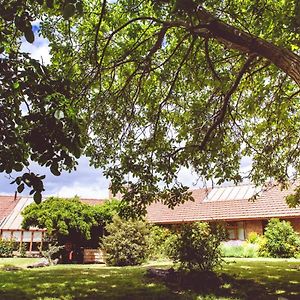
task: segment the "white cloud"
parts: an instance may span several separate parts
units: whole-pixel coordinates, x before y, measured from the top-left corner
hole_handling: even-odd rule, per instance
[[[84,185],[78,181],[73,182],[71,185],[59,187],[57,193],[53,195],[60,197],[72,197],[76,195],[82,198],[107,199],[108,197],[108,185],[107,188],[101,188],[101,183],[99,179],[95,182],[88,185]]]
[[[25,38],[21,38],[21,51],[23,52],[30,53],[31,57],[40,61],[44,63],[45,64],[49,64],[51,59],[51,56],[49,52],[50,51],[49,46],[49,41],[43,37],[39,35],[39,21],[38,21],[33,24],[32,23],[35,37],[35,40],[33,44],[27,42]]]

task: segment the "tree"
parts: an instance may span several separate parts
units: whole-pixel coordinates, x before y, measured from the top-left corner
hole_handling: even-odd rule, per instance
[[[22,226],[25,228],[32,226],[40,228],[46,228],[49,236],[53,236],[58,242],[59,245],[63,245],[67,242],[71,242],[79,246],[84,246],[90,241],[98,246],[99,237],[103,235],[105,226],[112,221],[113,216],[117,214],[119,210],[119,203],[117,200],[107,201],[102,205],[92,206],[81,202],[78,197],[68,199],[53,197],[51,197],[39,204],[33,203],[26,207],[22,213],[23,217]]]
[[[49,9],[36,6],[36,1],[22,1],[12,0],[10,1],[0,1],[0,86],[0,171],[9,174],[13,171],[23,171],[22,175],[17,177],[13,182],[18,185],[18,192],[22,192],[26,184],[30,188],[36,202],[40,202],[42,197],[41,193],[44,191],[43,180],[45,176],[40,176],[24,169],[29,167],[30,161],[35,161],[41,165],[49,167],[54,175],[59,176],[62,169],[70,171],[76,167],[76,158],[80,157],[83,148],[85,127],[82,117],[78,112],[78,107],[74,102],[74,97],[71,82],[67,76],[30,58],[28,54],[20,52],[21,38],[23,34],[28,42],[33,43],[34,37],[31,21],[42,16]],[[53,7],[53,1],[46,1],[49,8]],[[44,1],[37,1],[39,6]]]
[[[186,188],[176,181],[180,167],[189,167],[205,179],[215,178],[219,184],[228,179],[238,183],[244,178],[239,170],[241,157],[250,156],[253,160],[252,171],[247,175],[255,184],[261,184],[271,177],[285,186],[290,178],[289,169],[295,171],[292,177],[296,177],[300,166],[299,157],[299,96],[300,92],[299,23],[300,8],[299,1],[252,1],[228,0],[224,1],[176,0],[120,0],[113,3],[98,0],[77,2],[69,0],[63,1],[47,1],[47,6],[32,6],[32,2],[14,1],[10,0],[7,5],[17,2],[20,16],[23,8],[32,17],[41,19],[41,33],[50,40],[52,63],[48,68],[53,76],[62,76],[61,82],[68,82],[69,95],[61,91],[58,103],[64,102],[67,108],[76,109],[76,120],[83,124],[76,133],[71,126],[68,134],[86,142],[68,146],[66,152],[71,158],[82,151],[90,157],[94,166],[105,168],[105,174],[111,178],[113,192],[126,192],[125,200],[129,201],[137,212],[144,212],[147,205],[159,198],[171,207],[191,197]],[[2,13],[3,22],[19,34],[24,33],[28,41],[32,40],[27,26],[18,29],[16,16],[11,21]],[[46,163],[52,166],[54,157],[60,162],[58,168],[54,165],[53,170],[72,167],[51,152]],[[4,53],[9,54],[13,35],[9,32]],[[28,158],[32,151],[32,145],[25,140],[23,145]],[[299,202],[298,193],[290,202],[296,206]],[[45,160],[36,155],[31,158],[43,164]],[[65,149],[64,145],[57,143],[57,149]],[[6,62],[12,63],[8,55]],[[44,128],[48,126],[37,123]]]

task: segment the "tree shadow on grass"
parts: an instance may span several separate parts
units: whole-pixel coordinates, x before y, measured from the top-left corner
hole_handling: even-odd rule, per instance
[[[207,297],[210,299],[220,298],[241,299],[280,299],[280,296],[287,297],[289,300],[294,299],[300,299],[300,293],[290,293],[287,289],[280,294],[278,294],[274,288],[263,283],[256,282],[256,280],[236,278],[235,277],[224,273],[218,274],[211,272],[198,272],[194,271],[190,272],[176,271],[172,271],[165,276],[148,276],[148,280],[152,280],[158,282],[162,282],[171,290],[183,293],[188,292],[192,292],[203,297]]]
[[[0,273],[0,300],[14,300],[45,299],[50,300],[59,299],[70,300],[74,299],[78,300],[87,299],[91,300],[102,299],[100,300],[111,299],[133,300],[138,299],[172,299],[176,300],[183,299],[182,296],[166,288],[163,284],[146,282],[143,277],[145,270],[144,268],[103,268],[99,269],[93,268],[83,267],[74,269],[47,268],[40,270],[26,270],[15,272],[4,272]]]

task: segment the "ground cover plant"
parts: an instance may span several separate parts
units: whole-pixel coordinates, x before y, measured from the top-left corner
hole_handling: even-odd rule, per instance
[[[25,300],[33,299],[46,300],[62,299],[66,300],[103,299],[208,299],[276,299],[280,296],[290,299],[299,299],[300,295],[299,278],[299,272],[300,260],[266,259],[227,259],[222,270],[218,271],[218,277],[211,276],[211,282],[204,282],[198,280],[196,285],[187,286],[150,278],[146,276],[147,268],[151,267],[160,268],[168,268],[172,266],[170,262],[154,263],[137,267],[107,267],[103,265],[62,265],[31,270],[23,269],[15,271],[4,271],[1,267],[9,262],[13,263],[11,259],[0,259],[0,300]],[[24,262],[29,259],[14,259],[14,265],[24,267]]]

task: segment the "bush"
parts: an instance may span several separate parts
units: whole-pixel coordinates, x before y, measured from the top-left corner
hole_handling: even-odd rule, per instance
[[[221,224],[214,224],[210,225],[205,222],[196,222],[189,224],[183,225],[180,232],[176,235],[169,253],[170,258],[179,263],[180,267],[189,271],[193,270],[198,271],[207,271],[212,270],[221,263],[222,259],[221,260],[220,242],[226,238],[226,230]]]
[[[254,244],[258,244],[261,236],[258,233],[254,232],[250,232],[247,239],[247,242]]]
[[[24,242],[21,244],[22,245],[18,247],[18,251],[17,256],[20,257],[26,257],[26,252],[27,248],[25,243]]]
[[[172,234],[172,233],[169,229],[159,226],[151,226],[149,235],[148,240],[148,247],[149,259],[154,259],[152,260],[167,258],[168,250],[169,245]]]
[[[221,252],[223,257],[244,257],[242,258],[249,257],[247,258],[252,257],[251,258],[260,256],[259,255],[259,245],[254,243],[237,241],[227,241],[229,242],[225,242],[221,243]]]
[[[289,257],[295,257],[300,250],[300,239],[298,235],[294,230],[289,221],[281,221],[276,218],[270,220],[266,228],[265,235],[264,233],[265,239],[265,243],[262,247],[262,251],[265,251],[269,256],[274,257],[288,258]]]
[[[1,239],[0,242],[0,257],[11,257],[13,256],[13,252],[16,248],[16,243],[14,241],[10,240]]]
[[[108,265],[119,266],[138,265],[144,262],[148,254],[148,250],[147,237],[149,233],[149,228],[147,224],[143,221],[126,221],[118,217],[114,217],[112,223],[107,225],[106,228],[108,235],[103,238],[100,244],[106,252],[106,261]]]

